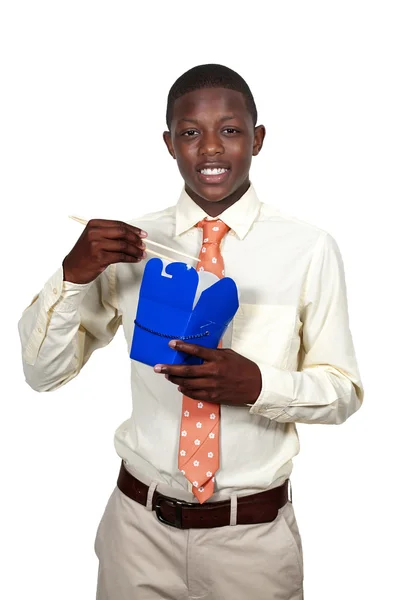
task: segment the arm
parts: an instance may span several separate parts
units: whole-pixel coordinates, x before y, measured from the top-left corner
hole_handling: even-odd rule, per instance
[[[84,284],[71,283],[63,281],[63,271],[62,267],[49,279],[40,293],[23,313],[18,325],[22,348],[23,367],[26,380],[30,387],[37,391],[53,391],[66,383],[76,376],[95,350],[105,346],[112,340],[121,322],[121,317],[117,311],[114,279],[116,265],[112,265],[92,282]]]
[[[204,359],[203,365],[154,365],[155,372],[165,374],[171,383],[178,385],[181,392],[193,399],[235,406],[250,406],[250,413],[283,423],[290,422],[341,424],[360,407],[363,399],[363,390],[357,365],[349,325],[343,262],[336,243],[328,234],[322,233],[316,245],[302,295],[301,321],[303,325],[300,361],[297,371],[284,370],[260,361],[254,362],[230,349],[210,349],[180,341],[171,341],[169,345],[177,350]]]
[[[301,313],[302,328],[302,354],[298,371],[285,371],[266,364],[257,363],[260,369],[262,381],[262,391],[250,410],[251,414],[260,415],[279,422],[291,422],[341,424],[361,406],[364,393],[358,369],[349,325],[344,268],[340,252],[334,239],[329,234],[321,234],[316,246],[303,293],[303,305]]]
[[[116,290],[116,262],[139,263],[145,256],[145,246],[141,240],[148,234],[137,227],[118,221],[94,219],[88,222],[84,231],[71,251],[65,258],[62,266],[46,284],[41,292],[24,312],[19,322],[19,330],[22,346],[24,371],[27,383],[36,391],[52,391],[66,383],[77,375],[94,350],[109,344],[122,321],[117,309]]]

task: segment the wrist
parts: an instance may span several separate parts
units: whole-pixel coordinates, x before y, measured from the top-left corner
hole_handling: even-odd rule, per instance
[[[73,279],[73,275],[70,271],[66,263],[67,261],[67,257],[65,257],[62,263],[63,273],[63,281],[74,282]]]
[[[83,285],[89,283],[86,279],[85,282],[79,275],[70,268],[67,262],[67,256],[62,263],[63,273],[63,280],[64,282],[68,282],[80,285]]]
[[[251,406],[256,402],[260,395],[262,390],[262,376],[260,368],[256,363],[253,363],[254,367],[254,371],[252,379],[253,384],[252,388],[252,392],[249,399],[247,397],[245,404]]]

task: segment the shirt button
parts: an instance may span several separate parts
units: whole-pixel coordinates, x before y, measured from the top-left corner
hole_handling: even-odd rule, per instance
[[[55,295],[58,293],[56,288],[52,288],[54,289],[52,290]]]
[[[40,327],[36,330],[40,333],[44,332],[43,331],[41,327]]]

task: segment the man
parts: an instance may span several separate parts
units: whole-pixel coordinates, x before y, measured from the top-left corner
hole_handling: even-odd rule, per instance
[[[221,65],[200,65],[183,74],[169,90],[164,140],[186,183],[176,206],[128,223],[97,219],[90,221],[71,252],[22,317],[19,325],[27,383],[39,391],[53,391],[77,375],[94,350],[109,343],[122,323],[127,342],[131,344],[137,302],[146,255],[145,237],[202,259],[198,267],[235,280],[240,294],[240,307],[218,350],[210,350],[179,340],[170,340],[170,347],[203,358],[201,366],[157,365],[153,368],[131,360],[134,412],[115,432],[115,447],[122,460],[118,483],[109,500],[97,532],[95,547],[99,562],[97,600],[196,599],[298,600],[303,598],[303,562],[301,540],[287,486],[294,456],[300,451],[295,422],[341,424],[362,405],[363,393],[349,327],[343,265],[337,245],[328,233],[288,216],[259,201],[249,177],[252,157],[260,153],[266,130],[258,124],[256,106],[247,83],[235,72]]]

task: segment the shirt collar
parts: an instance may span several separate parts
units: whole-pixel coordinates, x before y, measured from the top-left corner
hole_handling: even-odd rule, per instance
[[[231,228],[241,240],[245,237],[249,231],[259,212],[261,204],[259,200],[252,184],[250,182],[250,186],[243,196],[233,205],[220,214],[219,218]],[[208,214],[194,202],[183,188],[176,206],[176,236],[180,235],[195,226],[198,222],[207,217],[210,218]]]

